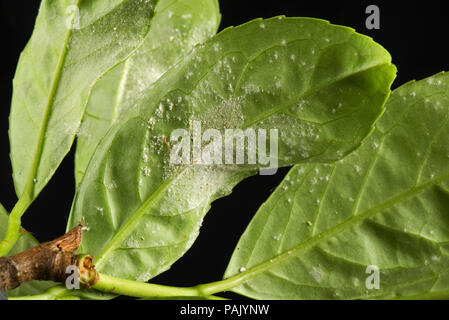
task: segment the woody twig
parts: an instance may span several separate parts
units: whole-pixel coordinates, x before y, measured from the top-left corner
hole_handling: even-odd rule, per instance
[[[69,275],[65,272],[69,266],[76,266],[78,269],[80,280],[86,287],[90,287],[96,283],[98,279],[98,275],[92,262],[94,257],[87,255],[78,255],[74,253],[81,244],[82,236],[82,223],[64,235],[52,241],[44,243],[15,255],[8,257],[0,258],[0,290],[5,291],[11,290],[30,280],[49,280],[64,283]]]

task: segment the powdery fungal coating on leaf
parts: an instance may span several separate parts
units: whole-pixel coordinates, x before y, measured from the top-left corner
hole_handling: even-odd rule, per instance
[[[97,1],[88,0],[73,4],[79,14],[76,23],[67,16],[68,4],[64,1],[43,1],[29,42],[21,55],[13,82],[14,86],[10,118],[10,132],[11,156],[15,189],[18,195],[27,192],[32,200],[36,197],[49,180],[70,148],[79,128],[86,106],[90,89],[100,76],[116,64],[124,60],[140,45],[148,31],[148,27],[152,18],[154,1],[131,0]],[[29,187],[30,181],[35,183]],[[116,30],[111,32],[114,26]]]
[[[138,97],[151,88],[158,79],[178,62],[196,45],[203,42],[215,34],[220,20],[217,1],[213,0],[159,0],[155,9],[156,13],[153,18],[149,31],[141,47],[128,59],[107,73],[93,88],[81,129],[83,135],[78,138],[75,162],[76,172],[76,184],[80,183],[89,161],[92,156],[97,145],[108,130],[126,110],[133,108]],[[169,104],[167,108],[161,103],[156,111],[155,117],[151,117],[148,122],[149,128],[153,126],[157,118],[161,118],[171,110],[173,103]],[[192,72],[190,71],[185,75],[187,79],[191,77]]]
[[[134,101],[134,107],[123,114],[100,143],[89,165],[76,197],[70,219],[71,224],[84,214],[92,230],[85,235],[81,250],[95,255],[97,268],[110,275],[131,279],[145,280],[144,275],[155,276],[168,268],[188,250],[198,235],[203,219],[212,201],[229,193],[239,181],[257,172],[260,164],[226,165],[198,165],[199,159],[193,158],[190,164],[175,165],[170,162],[170,152],[163,139],[174,149],[175,143],[169,139],[173,130],[183,128],[188,129],[196,123],[207,129],[215,129],[222,133],[227,129],[279,129],[279,162],[281,166],[305,162],[333,162],[359,146],[360,142],[372,129],[373,123],[383,111],[383,105],[395,74],[388,52],[368,38],[355,33],[352,29],[331,25],[324,21],[304,18],[267,19],[256,20],[235,28],[229,28],[203,44],[198,46],[175,67],[167,71],[157,82]],[[116,181],[117,189],[106,189],[102,181]],[[343,103],[338,112],[332,113],[336,101]],[[296,206],[292,196],[291,204],[286,200],[282,206]],[[103,216],[97,213],[96,207],[104,207]],[[314,183],[321,186],[319,177],[325,173],[320,172]],[[284,240],[275,241],[271,238],[271,245],[282,244]],[[302,59],[293,61],[289,58],[293,54]],[[354,50],[361,53],[358,59],[354,59]],[[151,168],[150,176],[145,176],[146,168]],[[251,39],[251,41],[236,41],[236,39]],[[284,39],[286,43],[282,46],[279,39]],[[330,42],[318,40],[328,37]],[[301,103],[301,110],[294,108]],[[144,234],[144,239],[135,236]]]
[[[448,252],[449,228],[447,209],[449,184],[449,168],[447,164],[449,125],[449,76],[444,72],[427,79],[410,82],[395,90],[388,101],[385,112],[371,135],[366,138],[360,148],[335,164],[304,164],[293,167],[279,187],[258,211],[240,240],[225,274],[225,279],[238,277],[238,266],[246,265],[245,282],[232,290],[255,299],[317,299],[436,298],[445,296],[449,287],[448,276],[449,256]],[[366,271],[368,266],[376,266],[380,271],[380,288],[370,291],[363,285],[369,275]],[[279,204],[291,197],[301,204],[292,208]],[[271,235],[281,233],[282,243],[273,243]],[[296,187],[283,190],[282,185],[297,180]],[[329,179],[317,179],[324,174]]]

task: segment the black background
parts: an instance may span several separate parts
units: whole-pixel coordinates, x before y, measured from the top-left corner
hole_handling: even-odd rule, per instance
[[[393,57],[393,63],[398,67],[398,76],[392,88],[414,79],[421,79],[441,71],[449,70],[449,53],[446,45],[449,28],[447,14],[443,1],[367,1],[281,0],[264,2],[253,0],[220,0],[222,18],[220,30],[226,27],[241,24],[255,18],[262,17],[266,18],[278,15],[315,17],[328,20],[333,23],[349,26],[364,34],[372,37],[389,51]],[[151,281],[180,286],[188,286],[220,279],[239,237],[257,209],[267,198],[288,170],[283,168],[274,176],[254,176],[240,183],[234,190],[232,195],[214,202],[210,211],[205,220],[199,237],[189,252],[168,271]],[[40,1],[32,0],[12,0],[0,2],[0,32],[2,45],[0,101],[0,202],[10,211],[14,205],[16,198],[12,181],[12,172],[9,160],[8,119],[12,89],[12,80],[19,55],[31,34]],[[50,240],[64,233],[74,191],[73,164],[73,149],[66,158],[51,181],[27,212],[23,219],[23,226],[30,231],[41,241]],[[367,30],[365,26],[365,8],[371,4],[379,5],[381,15],[381,30]]]

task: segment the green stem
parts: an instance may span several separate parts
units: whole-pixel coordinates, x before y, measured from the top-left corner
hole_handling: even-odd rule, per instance
[[[250,277],[254,275],[254,272],[248,272],[239,274],[227,279],[211,283],[198,285],[193,287],[176,287],[140,282],[109,276],[104,274],[100,274],[98,282],[92,287],[95,289],[104,292],[118,294],[147,299],[174,297],[198,297],[210,299],[220,299],[220,297],[213,296],[213,294],[226,291],[242,283]]]
[[[176,297],[204,297],[205,295],[195,287],[188,288],[167,286],[140,282],[109,276],[104,274],[100,274],[99,280],[93,287],[94,289],[105,292],[124,295],[141,298],[153,298]]]
[[[173,298],[183,299],[227,300],[227,299],[209,294],[203,291],[203,287],[209,285],[203,285],[192,287],[176,287],[147,283],[139,282],[110,276],[103,274],[99,274],[99,281],[91,288],[108,294],[121,295],[145,299],[175,299]],[[89,290],[69,290],[62,286],[56,286],[49,289],[44,293],[36,295],[11,298],[11,300],[53,300],[81,298],[88,297]],[[98,295],[92,295],[90,298],[94,299],[98,299]],[[111,295],[105,295],[106,299],[114,297]]]
[[[8,218],[8,227],[4,239],[0,243],[0,257],[6,256],[10,251],[18,240],[20,236],[21,224],[21,218],[31,203],[33,199],[29,196],[30,194],[26,189],[23,195],[19,199]]]

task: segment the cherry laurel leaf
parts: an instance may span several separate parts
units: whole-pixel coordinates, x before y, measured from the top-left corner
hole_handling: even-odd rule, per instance
[[[11,159],[15,189],[19,197],[25,192],[29,202],[33,200],[47,183],[69,150],[78,131],[85,109],[91,87],[99,77],[109,69],[128,57],[142,42],[148,30],[156,0],[127,0],[100,1],[90,0],[79,1],[63,0],[53,1],[43,0],[41,4],[32,36],[20,57],[13,83],[13,93],[10,120],[10,131]]]
[[[386,112],[377,123],[375,130],[354,153],[334,164],[309,164],[294,166],[281,184],[258,211],[239,241],[225,274],[225,278],[237,277],[246,280],[232,290],[255,299],[361,299],[384,298],[447,298],[449,293],[449,219],[448,215],[449,197],[449,147],[447,140],[449,133],[449,74],[441,73],[424,80],[407,83],[393,92],[386,105]]]
[[[188,130],[191,123],[200,123],[204,129],[215,129],[222,133],[227,129],[277,129],[279,134],[277,161],[281,167],[299,163],[333,162],[357,148],[372,129],[374,123],[384,111],[384,103],[389,94],[396,70],[387,51],[367,37],[356,33],[350,28],[332,25],[325,21],[315,19],[275,17],[267,20],[258,19],[237,27],[226,29],[205,43],[194,48],[192,52],[145,91],[130,109],[119,118],[99,144],[89,164],[74,201],[70,219],[69,228],[84,218],[90,231],[85,233],[80,251],[96,255],[95,264],[100,272],[124,278],[146,281],[167,269],[189,249],[197,237],[203,219],[212,201],[229,193],[236,184],[266,165],[252,164],[233,164],[199,165],[194,163],[177,165],[170,162],[170,136],[174,129],[182,128]]]
[[[155,8],[155,13],[148,33],[142,46],[129,58],[105,74],[93,87],[78,136],[75,157],[75,172],[76,184],[79,185],[89,162],[98,144],[108,130],[126,110],[134,106],[136,97],[153,85],[164,73],[178,62],[196,45],[205,41],[216,33],[220,20],[220,15],[217,0],[160,0]]]

